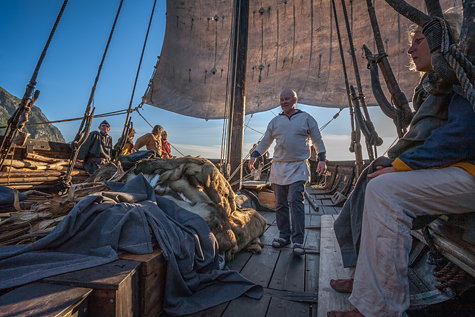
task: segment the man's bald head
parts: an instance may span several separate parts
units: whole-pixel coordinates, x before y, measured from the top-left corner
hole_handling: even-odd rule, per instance
[[[297,95],[294,90],[288,89],[284,89],[286,90],[283,90],[280,96],[280,104],[283,111],[285,115],[290,116],[296,112],[298,111],[295,108],[297,101]]]
[[[297,96],[296,92],[290,89],[286,89],[281,92],[281,96],[284,95],[290,95],[296,98],[297,98]]]

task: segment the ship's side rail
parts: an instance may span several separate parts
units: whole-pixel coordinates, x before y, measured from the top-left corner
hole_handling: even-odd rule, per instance
[[[0,173],[0,185],[6,186],[22,190],[33,189],[45,191],[55,191],[61,183],[62,178],[66,173],[71,151],[70,145],[63,143],[53,142],[42,140],[28,139],[23,146],[14,146],[8,156]],[[75,169],[72,173],[72,181],[74,184],[84,182],[88,177],[87,172],[81,169]]]
[[[331,206],[342,206],[351,192],[356,181],[355,169],[355,165],[347,164],[339,164],[336,162],[329,162],[327,166],[327,172],[325,176],[319,184],[313,184],[306,189],[307,193],[307,197],[310,201],[312,198],[324,200],[321,204]]]
[[[20,146],[16,145],[15,148],[14,159],[21,160],[25,158],[26,153],[36,154],[41,155],[47,157],[59,159],[69,159],[71,153],[71,149],[70,144],[64,143],[54,142],[42,140],[31,139],[27,139],[24,145]],[[0,136],[0,143],[2,140],[4,136]]]

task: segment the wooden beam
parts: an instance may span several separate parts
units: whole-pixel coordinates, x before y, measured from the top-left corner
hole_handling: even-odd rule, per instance
[[[241,163],[243,156],[244,119],[245,115],[245,98],[246,80],[247,58],[248,27],[249,5],[249,0],[235,0],[235,8],[234,49],[232,52],[233,70],[233,75],[231,79],[231,106],[229,107],[228,148],[227,162],[230,166],[230,171],[233,176],[228,180],[232,184],[236,182],[238,183],[232,186],[235,191],[241,187],[242,169]]]

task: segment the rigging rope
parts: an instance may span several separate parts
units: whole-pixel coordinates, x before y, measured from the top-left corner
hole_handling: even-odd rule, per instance
[[[335,1],[336,0],[332,0],[332,4],[336,27],[339,44],[340,52],[340,56],[344,73],[346,92],[347,90],[348,103],[350,111],[351,132],[350,151],[355,153],[355,157],[357,166],[357,171],[358,177],[361,172],[363,164],[361,149],[360,140],[361,136],[361,132],[358,124],[355,124],[355,118],[348,78],[346,67],[345,59],[342,45],[341,36],[336,8]]]
[[[66,119],[53,121],[49,121],[32,123],[25,124],[25,126],[45,125],[46,124],[60,123],[65,122],[78,121],[83,119],[83,117],[77,117],[79,118]],[[126,109],[118,111],[112,112],[96,115],[93,116],[93,118],[99,118],[112,116],[125,114],[127,113],[127,109]],[[0,126],[0,129],[6,128],[9,126]]]
[[[236,69],[234,65],[236,55],[237,55],[238,46],[236,42],[237,40],[235,35],[238,30],[236,30],[239,18],[237,15],[238,2],[234,1],[234,7],[235,13],[231,15],[231,24],[232,26],[228,41],[231,42],[228,57],[228,70],[226,78],[226,98],[223,116],[223,126],[221,146],[221,154],[220,163],[222,167],[222,172],[225,177],[229,174],[228,168],[230,168],[228,159],[228,154],[230,150],[231,146],[229,138],[231,131],[229,131],[232,119],[234,104],[234,87],[232,87],[232,83],[234,83],[236,78]]]
[[[137,112],[149,126],[153,128],[153,126],[146,120],[144,116],[142,116],[138,110],[138,108],[142,106],[143,104],[142,102],[142,104],[134,109],[134,111],[138,111]],[[170,146],[174,149],[180,154],[183,156],[186,156],[181,152],[169,142]]]
[[[468,100],[472,106],[472,107],[475,112],[475,98],[474,81],[475,69],[472,63],[464,56],[462,52],[458,49],[456,44],[450,44],[450,39],[449,32],[447,24],[444,19],[440,18],[436,18],[442,26],[443,34],[442,39],[441,52],[447,62],[455,73],[458,80]],[[467,73],[469,74],[471,78],[468,77]]]
[[[80,146],[85,142],[88,136],[90,131],[90,127],[92,119],[91,117],[95,109],[94,107],[91,114],[91,105],[93,101],[95,91],[101,72],[104,61],[113,35],[118,18],[122,8],[123,0],[121,0],[111,30],[101,62],[99,66],[98,70],[93,87],[92,86],[91,92],[82,122],[81,123],[75,138],[72,143],[71,146],[72,151],[71,152],[70,160],[66,174],[63,180],[63,184],[66,188],[70,187],[71,181],[71,173],[76,162],[77,157]]]
[[[34,96],[32,99],[31,97],[35,88],[36,80],[38,73],[47,51],[53,36],[68,2],[68,0],[65,0],[63,3],[52,30],[50,34],[40,57],[30,80],[28,84],[20,105],[17,109],[12,117],[8,121],[9,124],[3,138],[0,148],[1,155],[0,160],[0,168],[3,167],[3,163],[11,148],[13,140],[22,126],[19,127],[19,121],[25,111],[28,112],[38,97],[39,91],[36,91]]]
[[[341,0],[342,7],[344,15],[350,49],[350,53],[352,58],[356,82],[357,84],[358,96],[354,96],[359,99],[365,116],[363,120],[362,124],[366,124],[371,126],[371,140],[366,141],[367,146],[368,154],[370,161],[374,160],[374,154],[372,145],[374,145],[374,151],[376,151],[376,144],[377,140],[375,139],[376,135],[373,135],[374,129],[370,120],[369,113],[367,109],[362,89],[360,76],[357,63],[355,52],[356,51],[353,44],[352,31],[351,33],[350,25],[346,8],[346,4],[345,0]]]
[[[142,63],[148,37],[156,5],[156,0],[155,0],[153,6],[148,26],[146,34],[144,41],[143,47],[139,63],[137,70],[133,88],[130,100],[126,118],[122,134],[122,144],[119,144],[119,148],[116,150],[121,153],[123,146],[124,146],[126,141],[126,137],[128,134],[129,119],[131,111],[131,108],[136,88],[136,86]]]
[[[339,117],[339,115],[344,108],[340,108],[338,112],[331,118],[333,119],[331,119],[319,129],[320,131],[320,132],[326,128],[331,122]]]
[[[246,125],[245,123],[244,133],[248,127],[248,126],[250,122],[253,117],[253,114],[251,114],[247,123]],[[251,127],[250,129],[252,129]]]
[[[395,139],[391,144],[386,150],[383,154],[382,156],[384,156],[388,153],[389,149],[391,149],[394,144],[399,140],[399,137],[396,137]]]
[[[138,109],[140,106],[136,108],[135,111],[137,111],[137,112],[149,126],[153,128],[153,127],[145,118],[138,110]]]
[[[94,84],[92,88],[86,111],[90,110],[90,106],[93,101],[95,91],[101,72],[108,50],[111,41],[115,28],[121,9],[124,0],[121,0],[118,10],[116,14],[106,46],[101,62],[99,66],[98,72],[96,76]]]

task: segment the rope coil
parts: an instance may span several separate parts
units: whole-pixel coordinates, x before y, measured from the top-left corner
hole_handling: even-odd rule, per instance
[[[456,294],[456,286],[466,278],[466,272],[454,263],[445,258],[435,245],[433,238],[429,230],[428,226],[425,226],[422,231],[426,242],[430,250],[428,254],[429,256],[428,263],[435,266],[432,271],[435,280],[438,284],[435,285],[436,288],[442,292],[446,292],[452,289]]]
[[[450,44],[450,33],[447,25],[444,20],[440,18],[436,18],[439,22],[442,28],[442,35],[441,52],[449,65],[455,73],[458,80],[468,100],[472,106],[474,113],[475,111],[475,93],[473,80],[475,77],[475,68],[471,62],[460,51],[455,44]]]

